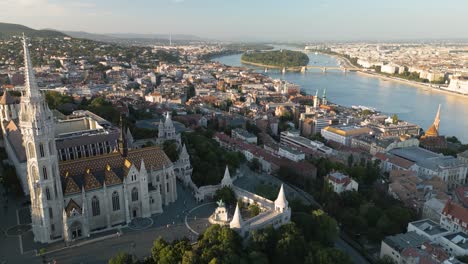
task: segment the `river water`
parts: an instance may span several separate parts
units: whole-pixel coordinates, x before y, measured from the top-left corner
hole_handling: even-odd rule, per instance
[[[323,74],[321,70],[309,70],[305,73],[295,72],[287,72],[283,74],[276,70],[271,70],[265,74],[275,79],[283,79],[301,86],[301,90],[313,96],[318,88],[320,97],[325,89],[328,100],[334,103],[345,106],[360,105],[372,107],[386,114],[397,114],[399,118],[419,125],[425,130],[432,124],[439,104],[442,104],[441,111],[440,133],[449,136],[456,136],[464,143],[468,143],[468,97],[459,96],[430,90],[426,88],[420,88],[359,73],[354,72],[330,71]],[[338,66],[338,60],[328,55],[309,53],[310,66]],[[232,66],[246,66],[263,72],[265,69],[242,64],[240,60],[241,54],[220,57],[213,60]]]

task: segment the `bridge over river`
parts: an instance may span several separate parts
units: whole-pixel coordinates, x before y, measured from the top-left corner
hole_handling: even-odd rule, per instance
[[[344,72],[353,71],[359,71],[359,69],[354,67],[334,66],[317,66],[307,65],[309,66],[288,67],[265,67],[265,72],[267,72],[271,70],[279,70],[283,73],[287,71],[304,72],[308,70],[320,70],[325,73],[325,72],[330,71],[340,71]]]

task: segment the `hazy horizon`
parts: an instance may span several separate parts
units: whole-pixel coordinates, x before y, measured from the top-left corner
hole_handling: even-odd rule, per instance
[[[207,39],[238,41],[310,41],[405,40],[462,39],[468,38],[468,1],[460,0],[448,0],[443,2],[432,0],[416,0],[410,1],[396,0],[385,3],[367,0],[344,1],[340,0],[319,1],[295,0],[286,1],[270,0],[257,0],[251,1],[243,0],[222,2],[211,0],[137,0],[133,1],[117,0],[102,0],[98,1],[80,0],[1,0],[0,7],[4,12],[1,22],[21,24],[36,29],[49,28],[64,31],[84,31],[89,33],[104,34],[134,33],[139,34],[175,34],[192,35]]]

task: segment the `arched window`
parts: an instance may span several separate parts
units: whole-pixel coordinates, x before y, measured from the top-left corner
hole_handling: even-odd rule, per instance
[[[31,169],[31,174],[33,175],[31,175],[33,179],[34,182],[39,181],[38,172],[35,166],[32,166]]]
[[[35,152],[34,145],[31,141],[29,144],[28,142],[28,150],[29,158],[34,158],[35,156]]]
[[[132,190],[131,197],[132,195],[132,201],[138,201],[138,191],[136,187],[135,186]]]
[[[45,188],[46,196],[47,200],[51,200],[51,198],[50,191],[48,187]]]
[[[99,201],[97,197],[95,195],[92,199],[92,212],[93,216],[96,216],[100,215],[100,210]]]
[[[44,147],[42,143],[39,145],[40,153],[40,157],[44,157],[45,155]]]
[[[47,169],[46,166],[43,166],[43,171],[42,169],[43,175],[43,179],[46,180],[48,179]]]
[[[117,191],[114,191],[112,195],[112,203],[113,211],[116,211],[120,210],[120,206],[119,195]]]
[[[50,155],[53,155],[54,153],[54,149],[53,142],[51,139],[49,142],[48,148],[49,146],[49,151]]]

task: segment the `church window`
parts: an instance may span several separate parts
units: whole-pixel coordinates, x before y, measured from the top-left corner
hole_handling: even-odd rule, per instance
[[[80,145],[78,148],[77,146],[77,157],[78,159],[82,158],[82,154],[81,147]]]
[[[66,154],[66,150],[64,149],[60,149],[60,157],[61,161],[66,161],[67,159]]]
[[[159,174],[156,178],[156,181],[159,182],[160,180]]]
[[[99,152],[101,155],[104,154],[104,148],[103,143],[99,143]]]
[[[89,157],[90,155],[89,146],[87,145],[84,146],[85,152],[85,157]]]
[[[131,197],[132,195],[132,201],[138,201],[138,190],[135,186],[132,190]]]
[[[46,192],[46,196],[47,200],[51,200],[51,198],[50,191],[48,187],[46,187],[45,192]]]
[[[51,224],[51,231],[54,232],[55,232],[55,225],[53,224]]]
[[[120,206],[119,195],[117,191],[114,191],[112,195],[112,201],[113,211],[116,211],[120,210]]]
[[[166,183],[166,192],[169,192],[169,183]]]
[[[29,143],[28,146],[29,159],[30,158],[34,158],[35,156],[35,152],[33,143]]]
[[[92,212],[93,216],[97,216],[100,215],[100,207],[98,198],[95,195],[92,199]]]
[[[75,159],[74,151],[73,148],[70,147],[68,150],[69,151],[69,155],[71,160]]]
[[[42,170],[43,170],[43,179],[46,180],[48,179],[47,168],[44,166]]]
[[[52,219],[53,217],[53,211],[51,207],[49,207],[49,218]]]
[[[44,157],[45,155],[44,147],[42,143],[39,145],[40,153],[40,157]]]
[[[166,180],[167,180],[169,175],[167,173],[166,176]]]
[[[38,172],[35,166],[32,166],[31,169],[32,176],[34,181],[39,181]]]
[[[57,186],[58,185],[54,184],[54,188],[55,198],[57,198],[58,197]]]
[[[52,156],[54,153],[53,141],[51,139],[49,142],[49,152]]]
[[[150,204],[154,204],[154,200],[152,196],[150,196]]]

